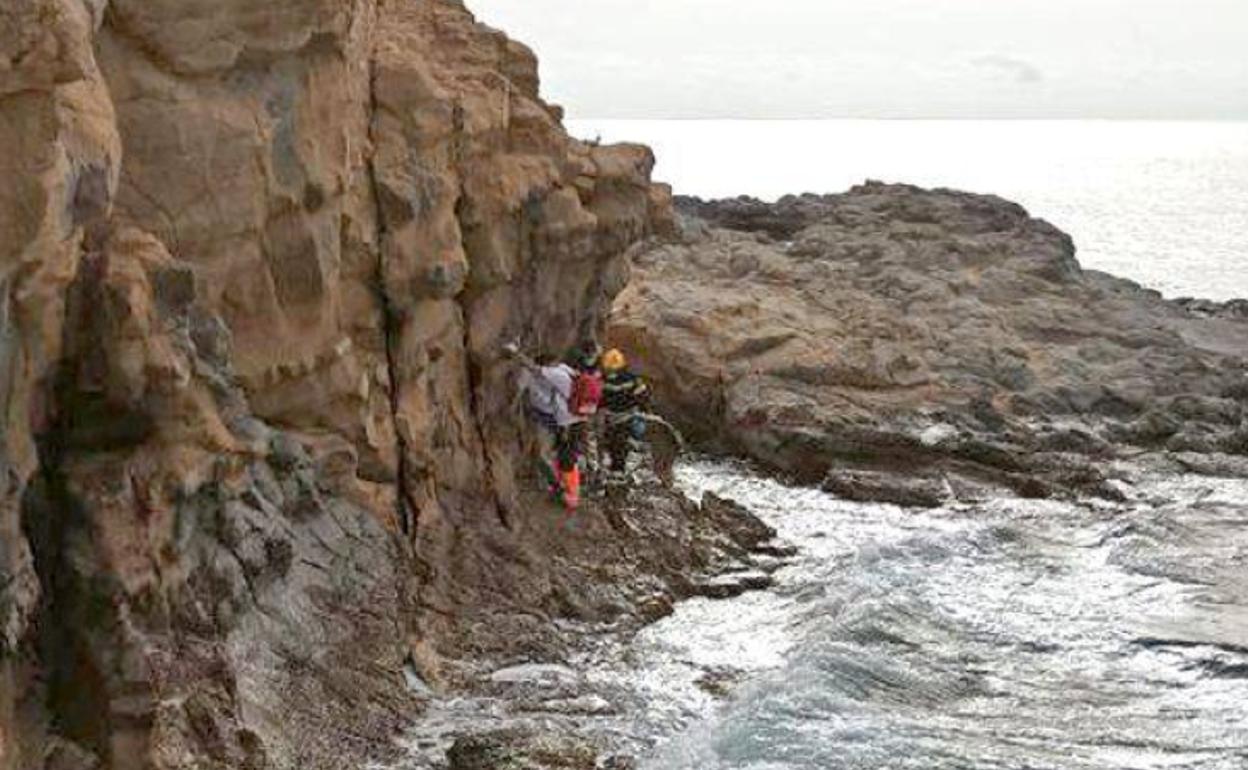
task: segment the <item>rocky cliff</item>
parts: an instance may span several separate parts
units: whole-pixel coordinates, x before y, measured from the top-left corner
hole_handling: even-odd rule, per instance
[[[1114,495],[1095,465],[1128,445],[1144,452],[1248,454],[1248,329],[1241,303],[1172,302],[1125,280],[1080,268],[1071,238],[1012,203],[990,196],[870,183],[838,196],[791,196],[773,204],[747,199],[710,202],[680,198],[681,236],[639,256],[633,282],[618,300],[611,335],[638,355],[670,413],[705,444],[730,449],[848,496],[937,505],[952,491],[968,496],[1005,491],[1037,496],[1080,491]],[[901,471],[904,484],[872,474]]]
[[[509,407],[511,373],[497,355],[503,341],[562,346],[595,329],[624,275],[623,253],[665,216],[665,192],[650,185],[651,154],[639,146],[590,147],[567,137],[558,110],[539,99],[536,59],[527,48],[478,23],[457,0],[6,0],[0,13],[0,379],[4,423],[0,461],[0,769],[354,767],[389,746],[394,729],[412,716],[400,673],[405,662],[425,679],[438,677],[439,641],[463,630],[465,607],[540,607],[555,590],[521,477],[522,426]]]

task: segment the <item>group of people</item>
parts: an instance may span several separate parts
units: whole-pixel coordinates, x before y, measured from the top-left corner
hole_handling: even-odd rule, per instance
[[[539,467],[550,492],[572,512],[580,505],[585,455],[591,432],[602,426],[604,466],[599,471],[612,476],[624,477],[633,443],[644,438],[646,424],[644,414],[649,405],[650,389],[644,380],[629,368],[626,356],[618,348],[601,352],[595,343],[584,343],[562,360],[554,353],[544,352],[532,360],[525,360],[519,387],[529,418],[537,425],[539,441]],[[519,350],[513,347],[510,352],[519,357]]]

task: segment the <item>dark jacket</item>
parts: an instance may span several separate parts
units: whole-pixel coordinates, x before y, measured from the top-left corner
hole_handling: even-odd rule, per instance
[[[617,372],[610,372],[605,375],[603,389],[603,405],[606,411],[614,413],[625,413],[640,410],[646,407],[649,396],[649,388],[641,377],[630,371],[625,370]]]

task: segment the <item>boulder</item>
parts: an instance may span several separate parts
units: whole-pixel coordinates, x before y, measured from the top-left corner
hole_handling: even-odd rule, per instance
[[[763,590],[772,586],[775,580],[766,572],[758,571],[746,571],[728,573],[694,584],[692,593],[697,596],[713,599],[725,599],[734,598],[751,591]]]
[[[888,503],[905,507],[930,508],[941,507],[952,495],[944,479],[920,477],[866,470],[834,470],[829,472],[822,485],[822,489],[838,497],[851,501]]]
[[[498,770],[503,767],[512,770],[596,770],[600,753],[599,748],[581,739],[565,735],[515,728],[457,738],[447,755],[449,770]]]
[[[738,547],[751,552],[777,535],[775,529],[763,521],[744,506],[732,500],[721,497],[711,492],[704,493],[699,509],[700,515],[710,522],[714,531],[726,534]]]

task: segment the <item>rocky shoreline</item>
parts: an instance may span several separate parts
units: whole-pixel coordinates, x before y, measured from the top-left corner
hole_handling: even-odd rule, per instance
[[[503,347],[562,349],[607,331],[655,382],[663,408],[705,451],[740,457],[850,498],[926,506],[998,495],[1119,495],[1113,464],[1129,451],[1158,466],[1210,473],[1245,473],[1248,327],[1244,303],[1171,302],[1122,279],[1080,269],[1067,236],[1000,198],[871,183],[844,195],[673,204],[669,188],[652,182],[653,153],[639,145],[598,146],[568,136],[559,107],[542,100],[535,54],[475,19],[460,1],[221,0],[209,15],[189,14],[187,0],[13,0],[0,10],[0,146],[0,257],[0,770],[338,769],[411,761],[400,740],[447,698],[481,698],[516,716],[564,715],[546,726],[449,736],[451,768],[630,766],[627,753],[576,732],[576,715],[613,706],[602,694],[561,685],[561,668],[588,646],[618,643],[689,596],[724,598],[765,587],[789,551],[748,511],[712,496],[696,503],[649,483],[587,504],[570,526],[530,478],[532,428],[512,404],[516,372]]]
[[[571,527],[558,526],[548,556],[562,585],[550,608],[483,606],[462,621],[461,658],[446,662],[438,694],[426,689],[429,707],[425,720],[404,739],[411,753],[394,768],[444,767],[448,770],[482,770],[486,768],[634,768],[636,746],[627,738],[593,729],[592,720],[645,709],[630,689],[591,684],[585,677],[605,659],[615,659],[639,630],[671,613],[676,602],[695,597],[726,599],[770,586],[770,576],[794,554],[790,547],[776,542],[774,530],[733,502],[709,494],[697,503],[649,482],[587,505]]]
[[[1121,497],[1111,463],[1128,455],[1175,467],[1235,469],[1248,451],[1248,331],[1243,301],[1223,303],[1167,299],[1132,282],[1080,267],[1070,237],[998,197],[869,182],[840,196],[789,196],[772,205],[748,198],[710,202],[680,197],[677,235],[637,257],[632,281],[617,301],[611,324],[611,339],[635,351],[655,380],[666,410],[703,446],[749,458],[850,499],[930,506],[997,495]]]
[[[610,315],[610,340],[628,349],[655,384],[664,414],[680,424],[702,452],[746,459],[773,473],[847,500],[923,508],[970,504],[1004,496],[1126,502],[1139,479],[1158,473],[1248,477],[1248,323],[1243,302],[1171,301],[1134,283],[1079,267],[1069,237],[998,197],[870,183],[840,196],[799,196],[768,204],[748,199],[709,202],[679,198],[673,226],[634,255],[632,276]],[[737,505],[711,496],[697,509],[653,489],[639,492],[631,515],[654,526],[637,543],[656,543],[709,513],[710,537],[677,550],[694,558],[669,575],[660,602],[642,601],[608,627],[563,625],[559,645],[508,653],[504,644],[486,668],[460,681],[454,697],[484,700],[423,756],[447,754],[448,770],[635,767],[630,745],[595,734],[594,721],[644,704],[627,704],[628,696],[587,686],[575,650],[628,647],[633,633],[670,611],[669,601],[696,596],[724,599],[770,586],[770,575],[791,553]],[[706,686],[723,697],[733,688],[707,671]],[[663,573],[654,563],[640,563],[632,574]],[[609,500],[598,515],[616,516]],[[695,582],[680,570],[698,570]]]

